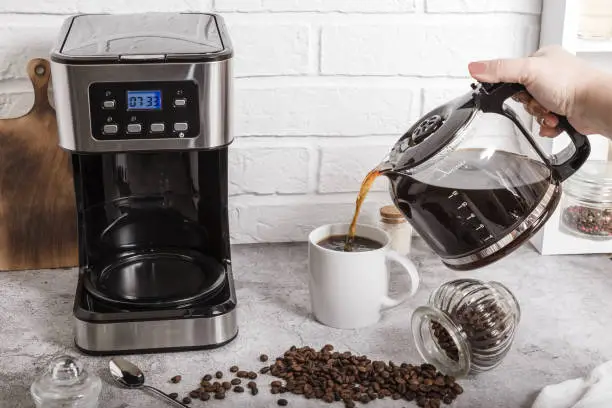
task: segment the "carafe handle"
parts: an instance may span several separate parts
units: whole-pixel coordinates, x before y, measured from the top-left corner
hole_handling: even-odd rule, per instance
[[[566,132],[571,140],[571,144],[557,154],[548,156],[543,153],[530,132],[526,129],[513,110],[503,105],[505,100],[521,92],[529,94],[523,85],[516,83],[481,83],[480,91],[475,96],[479,101],[480,109],[484,112],[498,113],[507,117],[514,122],[531,144],[551,168],[553,178],[558,182],[563,182],[578,170],[588,158],[591,150],[588,138],[576,130],[569,122],[567,117],[553,113],[559,119],[558,129]]]

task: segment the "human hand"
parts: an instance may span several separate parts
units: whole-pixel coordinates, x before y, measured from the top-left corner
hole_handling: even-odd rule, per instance
[[[530,56],[525,58],[492,60],[473,62],[469,64],[470,74],[478,81],[491,83],[504,82],[518,83],[523,85],[530,94],[520,93],[513,98],[525,106],[526,111],[535,116],[541,127],[540,136],[555,137],[563,131],[557,128],[559,121],[553,113],[567,117],[571,125],[579,132],[585,134],[594,133],[594,129],[588,125],[594,121],[589,116],[589,112],[585,102],[585,98],[592,80],[597,74],[596,70],[562,48],[558,46],[548,46],[542,48]]]

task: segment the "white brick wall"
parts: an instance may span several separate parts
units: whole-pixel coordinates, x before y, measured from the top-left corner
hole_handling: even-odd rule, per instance
[[[378,163],[401,133],[423,113],[468,89],[467,63],[472,59],[518,56],[532,52],[537,46],[541,0],[178,0],[174,1],[152,0],[147,2],[123,0],[0,0],[0,117],[12,117],[25,113],[33,100],[25,73],[25,65],[31,57],[46,57],[60,25],[66,15],[82,12],[189,11],[217,11],[225,17],[236,49],[235,65],[236,85],[235,126],[237,141],[232,147],[230,163],[231,224],[233,242],[263,242],[304,240],[311,228],[326,222],[350,222],[358,185],[369,169]],[[376,219],[378,207],[389,202],[386,179],[376,182],[365,204],[362,222],[371,222]],[[476,131],[482,137],[508,133],[511,128],[493,119],[483,123]]]

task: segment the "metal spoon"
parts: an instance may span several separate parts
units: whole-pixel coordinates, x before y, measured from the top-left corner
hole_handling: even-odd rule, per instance
[[[173,403],[177,406],[188,408],[192,408],[170,397],[163,392],[153,387],[144,384],[145,380],[144,373],[134,364],[120,357],[115,357],[109,363],[109,367],[111,375],[116,382],[127,388],[143,389],[147,389],[162,397],[168,401]]]

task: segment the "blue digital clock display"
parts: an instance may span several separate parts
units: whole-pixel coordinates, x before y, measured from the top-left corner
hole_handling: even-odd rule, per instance
[[[162,94],[160,90],[154,90],[152,91],[127,91],[127,97],[128,111],[133,110],[162,110]]]

